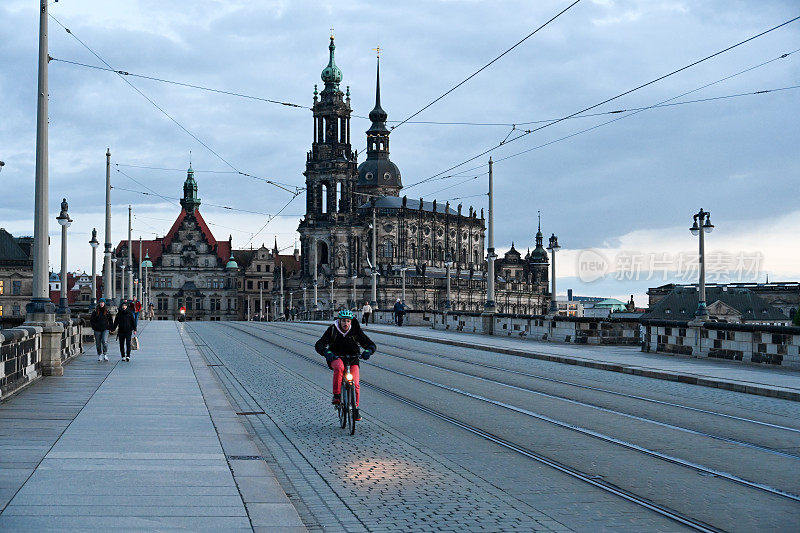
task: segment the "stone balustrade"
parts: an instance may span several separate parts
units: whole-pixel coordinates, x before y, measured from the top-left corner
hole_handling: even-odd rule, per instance
[[[4,399],[44,375],[59,375],[63,374],[62,365],[83,351],[82,327],[79,320],[62,320],[50,326],[32,325],[24,325],[14,328],[0,330],[0,399]]]
[[[800,327],[706,322],[700,326],[684,321],[661,321],[644,321],[644,337],[643,350],[713,358],[717,358],[754,363],[777,365],[800,369]]]

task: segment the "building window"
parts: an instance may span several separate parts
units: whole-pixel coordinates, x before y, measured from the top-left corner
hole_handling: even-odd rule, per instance
[[[193,301],[191,297],[187,297],[186,300],[186,307],[187,311],[189,310],[193,310]]]
[[[170,266],[174,266],[175,265],[175,261],[173,257],[171,260],[170,258]]]
[[[252,280],[248,280],[247,283],[247,288],[248,290],[252,290],[253,288],[253,284]]]
[[[270,267],[271,266],[267,265],[265,267],[265,272],[269,273],[270,271]]]
[[[234,299],[228,299],[228,309],[231,310],[235,310],[236,308],[236,300]]]
[[[203,299],[201,298],[196,298],[196,309],[201,310],[203,309]]]
[[[261,272],[261,265],[256,265],[256,270],[257,272]]]
[[[0,295],[3,295],[4,293],[4,280],[0,280]]]
[[[391,241],[386,241],[383,247],[382,248],[382,257],[388,258],[392,258],[393,256],[393,245]]]
[[[14,280],[16,281],[12,281],[12,295],[20,295],[21,293],[21,288],[22,282],[18,280]]]
[[[0,305],[0,317],[4,316],[3,315],[3,307],[4,306]]]
[[[12,315],[16,317],[20,316],[20,306],[18,305],[14,305],[12,308]]]

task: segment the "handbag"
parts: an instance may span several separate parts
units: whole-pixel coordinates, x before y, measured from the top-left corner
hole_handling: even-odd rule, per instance
[[[132,339],[131,340],[131,350],[139,350],[140,346],[138,336],[134,335]]]

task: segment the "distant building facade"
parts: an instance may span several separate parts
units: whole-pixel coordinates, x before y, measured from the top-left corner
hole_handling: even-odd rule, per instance
[[[734,289],[747,289],[772,306],[780,310],[786,318],[792,320],[800,307],[800,282],[774,282],[772,283],[742,283],[720,284],[706,284],[707,289],[713,287],[725,287],[729,290]],[[696,285],[687,285],[668,284],[657,287],[651,288],[647,292],[649,299],[649,305],[651,309],[657,302],[665,297],[678,287],[696,287]]]
[[[721,322],[776,325],[788,325],[791,321],[781,310],[773,306],[749,288],[723,285],[706,286],[706,302],[710,320]],[[675,285],[667,295],[661,295],[642,317],[642,319],[688,321],[694,319],[699,299],[699,291],[696,286]]]
[[[25,317],[25,305],[32,299],[33,271],[33,262],[32,253],[33,237],[14,237],[4,229],[0,227],[0,319],[4,317]]]

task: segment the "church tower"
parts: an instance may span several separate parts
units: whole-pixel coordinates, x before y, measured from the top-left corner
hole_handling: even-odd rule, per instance
[[[322,70],[321,77],[325,87],[319,94],[315,85],[313,106],[314,136],[311,150],[307,154],[307,160],[305,173],[307,190],[307,219],[319,222],[341,220],[338,215],[352,215],[356,207],[352,198],[353,187],[355,182],[356,158],[351,149],[350,138],[350,119],[351,113],[349,87],[345,96],[340,89],[339,85],[342,80],[342,72],[335,63],[334,54],[335,49],[334,38],[331,35],[329,47],[329,64]]]
[[[350,229],[357,223],[357,208],[360,203],[354,192],[357,176],[357,154],[353,153],[350,140],[350,122],[351,112],[349,86],[345,94],[341,90],[342,72],[336,64],[334,55],[335,49],[334,37],[330,36],[329,62],[320,75],[325,88],[319,93],[315,84],[313,103],[313,140],[311,149],[307,154],[306,168],[304,174],[306,178],[306,213],[298,228],[301,238],[301,256],[302,274],[306,280],[313,278],[315,265],[319,274],[332,275],[334,268],[340,271],[355,263],[355,257],[349,252],[352,238]]]
[[[534,250],[530,255],[530,271],[532,275],[531,282],[535,283],[544,284],[548,284],[548,271],[549,261],[548,254],[543,245],[543,235],[541,231],[541,216],[539,213],[539,218],[538,229],[536,235],[536,245]]]
[[[366,131],[367,137],[367,159],[358,168],[358,174],[357,191],[372,195],[383,196],[399,196],[399,192],[402,186],[399,168],[389,160],[389,138],[390,130],[386,127],[387,113],[381,106],[380,97],[380,82],[379,61],[378,57],[376,81],[376,99],[375,106],[369,114],[369,118],[372,122],[371,127]]]

